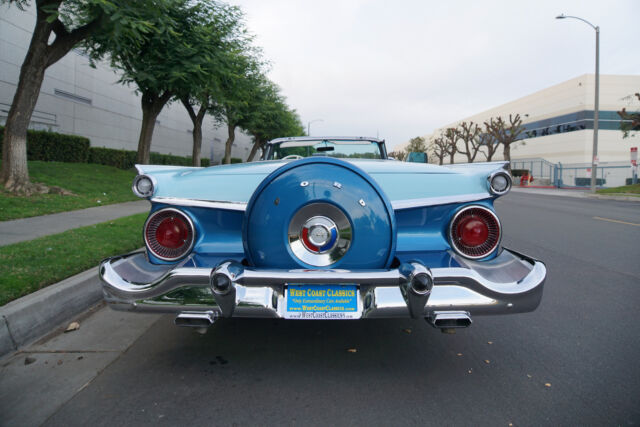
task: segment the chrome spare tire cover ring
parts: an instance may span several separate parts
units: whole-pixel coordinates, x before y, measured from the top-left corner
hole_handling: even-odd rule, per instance
[[[289,244],[292,252],[296,257],[305,263],[314,266],[328,266],[337,262],[347,253],[352,241],[352,226],[344,212],[336,206],[328,203],[319,202],[305,205],[295,213],[289,224],[288,231]]]

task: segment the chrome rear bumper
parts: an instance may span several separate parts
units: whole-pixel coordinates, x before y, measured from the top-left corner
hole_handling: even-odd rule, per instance
[[[211,312],[216,317],[260,317],[277,318],[284,317],[286,306],[284,290],[288,284],[358,284],[358,310],[361,318],[410,317],[432,318],[443,312],[466,312],[473,315],[518,313],[533,311],[540,304],[546,273],[545,264],[505,248],[494,260],[482,262],[471,261],[452,255],[461,266],[430,269],[417,262],[403,264],[396,269],[360,271],[336,270],[269,270],[248,268],[236,262],[221,263],[216,269],[155,265],[148,262],[143,251],[107,259],[100,264],[100,273],[105,299],[114,309],[179,313],[184,312]],[[211,297],[204,300],[182,300],[163,298],[175,290],[195,288]]]

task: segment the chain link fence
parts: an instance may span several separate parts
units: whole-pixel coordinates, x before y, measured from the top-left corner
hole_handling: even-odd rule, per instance
[[[551,186],[561,188],[586,188],[590,187],[591,171],[591,164],[585,163],[575,163],[571,164],[553,163],[541,158],[511,160],[511,170],[526,170],[534,181],[525,180],[529,185],[542,186]],[[599,164],[597,168],[597,186],[605,188],[627,185],[631,183],[633,171],[629,163],[625,162],[608,162]],[[521,185],[521,180],[514,177],[514,185]]]

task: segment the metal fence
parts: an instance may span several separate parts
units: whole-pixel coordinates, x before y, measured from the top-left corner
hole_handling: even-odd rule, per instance
[[[511,161],[511,170],[515,169],[528,170],[530,175],[534,178],[533,184],[538,185],[554,185],[554,183],[557,179],[557,165],[541,158],[532,158],[530,159],[520,159]],[[519,181],[515,180],[516,184],[519,184]]]
[[[511,161],[511,168],[527,170],[534,179],[530,185],[552,186],[560,188],[587,188],[590,186],[591,168],[591,164],[585,163],[564,164],[560,163],[555,164],[541,158],[534,158],[530,159],[519,159]],[[632,176],[632,169],[628,163],[624,162],[610,162],[606,163],[601,163],[597,168],[597,186],[605,188],[627,185]],[[519,179],[514,179],[514,185],[520,184]]]

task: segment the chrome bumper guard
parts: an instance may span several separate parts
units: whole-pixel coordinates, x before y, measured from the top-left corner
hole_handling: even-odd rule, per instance
[[[504,248],[495,259],[482,262],[470,261],[451,254],[461,266],[431,269],[418,262],[404,263],[396,269],[359,271],[339,270],[271,270],[246,267],[236,262],[225,262],[214,268],[199,268],[150,264],[142,251],[107,259],[100,264],[100,273],[105,299],[114,309],[159,312],[210,312],[216,317],[262,317],[277,318],[284,317],[286,306],[284,290],[288,284],[358,284],[358,309],[361,318],[414,317],[434,318],[442,313],[464,312],[475,315],[517,313],[533,311],[539,305],[547,270],[543,263]],[[190,303],[168,303],[159,298],[179,288],[203,287],[213,296],[214,304]]]

